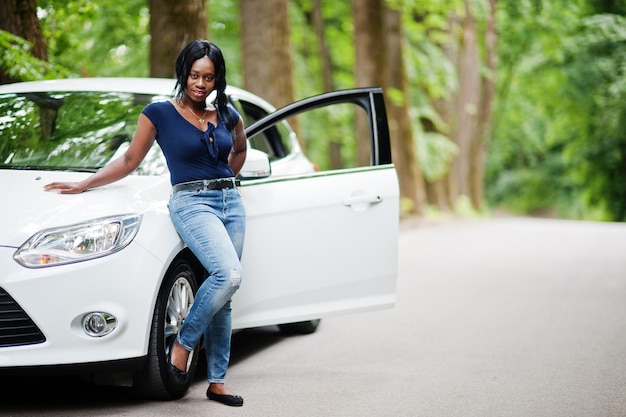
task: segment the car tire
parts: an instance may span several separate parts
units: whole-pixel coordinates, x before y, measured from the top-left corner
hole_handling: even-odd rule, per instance
[[[314,320],[306,321],[291,323],[281,324],[278,326],[281,332],[288,335],[298,335],[309,334],[314,333],[317,329],[320,323],[320,319],[316,319]]]
[[[181,398],[187,391],[195,373],[198,361],[198,354],[193,355],[191,361],[188,373],[184,384],[180,385],[173,380],[168,370],[170,345],[176,337],[184,320],[188,313],[198,288],[196,276],[192,267],[186,259],[178,259],[170,267],[159,292],[153,316],[146,366],[134,375],[133,388],[136,394],[146,397],[162,400],[169,400]]]

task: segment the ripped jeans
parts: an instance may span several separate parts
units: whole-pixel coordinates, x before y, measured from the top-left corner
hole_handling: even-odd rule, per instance
[[[178,335],[178,341],[182,347],[190,351],[196,347],[204,334],[207,365],[207,378],[209,383],[223,383],[230,358],[232,325],[231,316],[231,297],[239,288],[242,276],[240,260],[243,248],[245,229],[245,211],[237,188],[201,191],[187,190],[176,192],[170,198],[168,207],[175,228],[184,242],[200,261],[209,274],[198,290],[189,313],[185,319]]]

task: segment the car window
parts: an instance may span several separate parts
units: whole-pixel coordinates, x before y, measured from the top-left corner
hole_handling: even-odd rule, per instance
[[[366,113],[354,103],[340,103],[303,112],[294,117],[287,119],[292,126],[297,126],[298,136],[309,159],[315,162],[320,171],[351,168],[362,166],[369,166],[369,148],[370,144],[369,131],[366,124],[364,130],[359,135],[358,126],[356,121],[357,115],[366,123]],[[357,137],[363,138],[363,143],[358,143]],[[363,152],[364,156],[357,153]]]
[[[168,96],[117,92],[41,92],[18,94],[0,94],[0,165],[5,168],[24,169],[95,171],[125,152],[133,136],[141,110],[150,102],[168,100]],[[272,162],[282,159],[293,151],[292,140],[293,133],[287,122],[282,122],[250,140],[251,147],[265,152]],[[167,165],[156,143],[134,174],[143,175],[159,175],[167,172]],[[267,110],[245,100],[232,101],[248,125],[268,114]]]
[[[314,166],[316,171],[363,168],[391,163],[390,141],[383,96],[381,88],[360,88],[362,89],[341,90],[325,93],[298,101],[280,108],[246,128],[248,137],[252,138],[269,130],[283,121],[288,121],[298,134],[297,142],[300,148]]]
[[[132,138],[140,112],[150,101],[163,100],[167,97],[150,95],[113,92],[42,92],[40,93],[10,94],[0,95],[0,163],[4,168],[25,169],[43,169],[87,171],[96,171],[126,148]],[[138,171],[139,174],[158,174],[167,170],[158,153],[152,152]]]
[[[291,153],[292,149],[290,138],[291,129],[287,123],[280,123],[265,131],[260,134],[250,138],[250,144],[253,148],[266,153],[272,162],[285,157]],[[249,126],[269,113],[266,110],[254,104],[240,98],[233,103],[242,116],[245,126]]]

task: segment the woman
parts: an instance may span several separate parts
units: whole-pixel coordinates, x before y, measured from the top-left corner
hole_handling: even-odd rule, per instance
[[[230,298],[239,287],[242,275],[240,260],[242,253],[245,229],[245,214],[235,179],[245,161],[247,142],[242,119],[235,109],[227,105],[225,63],[220,49],[213,43],[203,40],[197,40],[188,44],[180,53],[176,62],[176,95],[174,99],[147,105],[140,116],[134,137],[126,153],[83,181],[74,183],[53,182],[44,186],[45,190],[56,190],[61,193],[78,193],[119,180],[137,169],[156,139],[165,156],[170,172],[173,189],[168,206],[173,224],[183,241],[197,257],[209,274],[198,290],[191,309],[169,351],[170,376],[181,384],[185,382],[190,355],[204,336],[209,387],[206,394],[209,399],[233,406],[243,406],[243,398],[235,395],[225,386],[224,381],[230,355],[231,329]],[[214,89],[217,93],[216,106],[207,107],[205,100]]]

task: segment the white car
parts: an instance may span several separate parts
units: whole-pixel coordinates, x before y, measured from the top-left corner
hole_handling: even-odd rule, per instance
[[[176,335],[204,275],[204,269],[181,241],[170,221],[166,204],[172,188],[162,154],[156,145],[137,171],[118,182],[73,196],[43,191],[44,184],[54,181],[79,181],[122,153],[132,137],[139,112],[149,101],[171,98],[175,81],[166,79],[91,78],[18,83],[0,86],[0,180],[3,195],[0,214],[0,375],[47,372],[89,374],[93,381],[131,386],[137,393],[160,399],[178,398],[187,390],[169,379],[165,365],[167,341]],[[390,141],[382,92],[378,87],[338,91],[302,100],[277,110],[260,98],[231,86],[226,93],[244,118],[249,139],[249,153],[241,175],[241,190],[247,213],[247,232],[242,261],[244,280],[233,301],[233,329],[278,325],[285,331],[314,332],[321,317],[391,307],[395,304],[399,202],[398,180],[391,158]],[[370,125],[371,166],[319,172],[301,151],[297,136],[284,119],[316,109],[348,103],[364,111]]]

